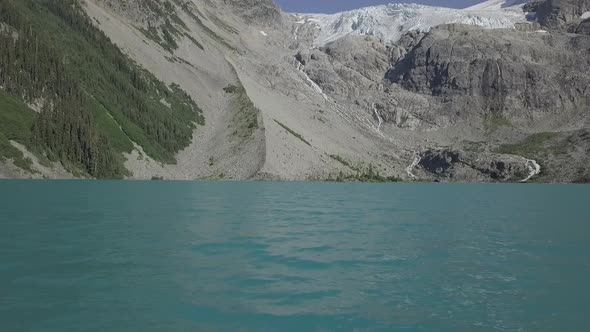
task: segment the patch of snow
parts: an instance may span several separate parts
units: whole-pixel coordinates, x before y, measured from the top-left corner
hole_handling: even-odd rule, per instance
[[[547,33],[547,31],[545,30],[538,30],[534,32],[541,33]]]
[[[519,8],[530,0],[488,0],[465,9],[470,10],[500,10],[506,8],[517,7]]]
[[[590,18],[590,11],[583,13],[580,18],[584,20],[585,19],[586,19]]]
[[[502,28],[514,28],[516,23],[527,21],[526,16],[521,7],[523,1],[517,0],[491,0],[485,3],[489,6],[473,7],[465,9],[456,9],[410,4],[392,4],[362,8],[356,10],[334,14],[308,14],[303,16],[306,24],[318,29],[314,44],[316,46],[322,46],[348,35],[373,35],[386,42],[395,42],[404,34],[410,31],[428,31],[434,27],[443,24],[457,23],[474,25],[489,29]],[[512,3],[519,3],[512,6],[505,6]]]
[[[267,36],[269,35],[264,31],[260,31],[260,34],[266,37]]]

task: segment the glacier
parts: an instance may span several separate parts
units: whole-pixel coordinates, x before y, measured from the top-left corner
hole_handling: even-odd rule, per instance
[[[443,24],[458,23],[478,26],[489,29],[508,28],[514,28],[515,24],[527,22],[526,13],[524,13],[522,7],[526,1],[520,0],[489,0],[474,6],[463,9],[455,9],[414,4],[391,4],[367,7],[355,10],[333,14],[294,14],[297,25],[304,26],[309,29],[298,29],[295,31],[310,30],[314,31],[314,46],[319,47],[349,35],[372,35],[387,43],[397,41],[401,36],[410,31],[417,31],[426,32],[436,26]]]

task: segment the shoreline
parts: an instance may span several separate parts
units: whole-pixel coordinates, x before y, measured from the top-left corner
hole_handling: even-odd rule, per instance
[[[536,182],[508,181],[504,182],[460,181],[388,181],[381,182],[353,181],[347,181],[311,180],[262,180],[258,179],[254,180],[202,179],[189,180],[183,179],[161,179],[156,180],[144,179],[99,179],[77,178],[26,178],[0,177],[0,182],[14,182],[18,181],[29,182],[81,182],[85,181],[90,182],[127,182],[132,183],[149,182],[159,183],[157,182],[204,183],[287,183],[304,183],[313,184],[317,183],[334,184],[421,184],[463,184],[467,185],[474,184],[499,185],[505,184],[524,185],[590,185],[590,182]]]

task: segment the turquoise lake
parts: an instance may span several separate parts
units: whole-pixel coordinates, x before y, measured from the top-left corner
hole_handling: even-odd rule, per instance
[[[590,331],[590,186],[566,185],[395,184],[251,183],[48,181],[0,181],[0,331],[558,331]]]

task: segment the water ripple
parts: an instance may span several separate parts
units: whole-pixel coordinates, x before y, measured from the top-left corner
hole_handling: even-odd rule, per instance
[[[580,186],[507,185],[503,186],[398,184],[394,185],[270,183],[84,182],[0,182],[0,326],[7,331],[35,330],[254,331],[587,331],[587,305],[590,301],[590,226],[587,205],[590,189]]]

